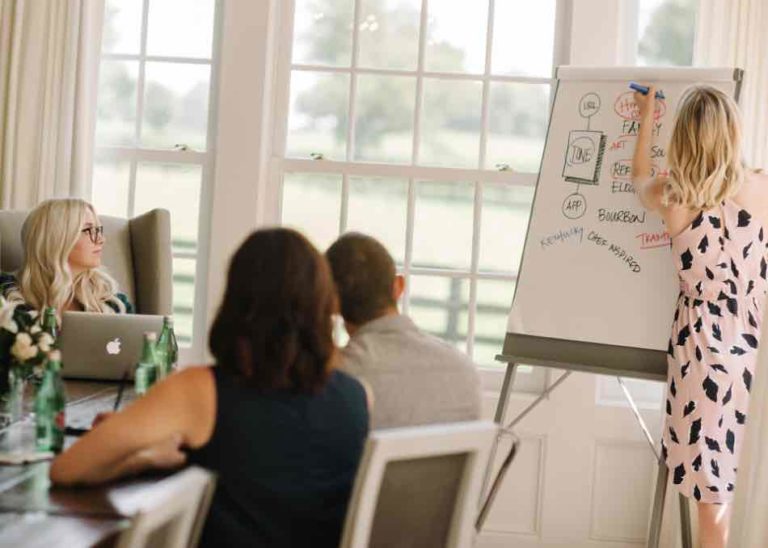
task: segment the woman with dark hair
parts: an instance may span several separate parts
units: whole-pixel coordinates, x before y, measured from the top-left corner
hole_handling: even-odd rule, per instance
[[[49,475],[56,484],[93,484],[154,468],[172,468],[188,462],[209,468],[218,474],[217,487],[201,543],[210,546],[337,546],[348,500],[368,428],[367,394],[359,382],[334,368],[336,353],[332,338],[332,314],[336,307],[336,295],[327,262],[302,235],[287,229],[256,230],[242,245],[231,260],[224,299],[210,332],[210,348],[218,366],[187,369],[161,382],[124,411],[109,416],[54,461]]]

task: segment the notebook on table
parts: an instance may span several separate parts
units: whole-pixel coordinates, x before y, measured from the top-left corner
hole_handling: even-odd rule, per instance
[[[134,365],[140,360],[143,345],[143,334],[148,331],[161,332],[164,317],[157,315],[117,314],[106,314],[87,312],[64,312],[59,340],[63,363],[62,374],[64,378],[79,379],[110,380],[120,381],[128,371],[128,378],[132,378]]]

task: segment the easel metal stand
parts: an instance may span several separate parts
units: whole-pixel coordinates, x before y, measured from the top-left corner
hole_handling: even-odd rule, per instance
[[[542,352],[531,352],[529,357],[514,357],[507,353],[508,346],[526,347],[530,350],[541,349],[540,345],[548,349],[546,353],[558,354],[556,346],[566,346],[571,352],[563,354],[575,359],[586,352],[592,355],[597,349],[602,355],[607,347],[600,345],[508,334],[504,347],[505,353],[496,358],[507,363],[506,371],[494,420],[501,425],[507,410],[509,397],[514,381],[516,369],[519,364],[535,365],[565,369],[564,373],[503,428],[499,435],[512,434],[513,443],[489,489],[488,488],[492,467],[488,467],[483,490],[487,493],[476,522],[476,531],[480,532],[486,520],[502,482],[518,450],[519,442],[512,431],[515,426],[568,378],[573,371],[579,371],[603,374],[624,373],[616,377],[639,425],[658,463],[658,471],[646,547],[657,548],[659,544],[668,477],[668,470],[638,409],[621,376],[660,381],[666,381],[666,359],[663,352],[641,351],[646,357],[653,356],[653,369],[649,370],[646,362],[645,367],[638,367],[637,360],[626,361],[621,354],[638,353],[638,349],[628,349],[624,347],[609,347],[622,367],[582,365],[564,362],[558,359],[549,361],[541,356]],[[692,548],[689,505],[686,498],[679,494],[682,548]],[[490,462],[495,462],[495,447]]]

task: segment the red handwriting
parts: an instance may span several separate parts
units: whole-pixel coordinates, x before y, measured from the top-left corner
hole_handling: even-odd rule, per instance
[[[628,120],[639,121],[639,108],[634,100],[633,92],[628,92],[620,94],[616,101],[614,107],[616,113],[623,119]],[[658,120],[663,117],[666,111],[666,104],[665,100],[661,99],[655,102],[654,120]]]
[[[629,138],[625,136],[621,137],[615,141],[611,142],[609,146],[609,150],[630,150],[634,145],[634,141],[629,139]]]
[[[632,159],[621,159],[612,163],[610,170],[611,170],[610,176],[615,179],[626,180],[631,180],[632,163]],[[651,176],[653,177],[664,174],[664,171],[660,171],[659,167],[655,164],[651,166]]]
[[[669,234],[665,231],[661,232],[651,233],[642,233],[637,235],[636,237],[640,242],[640,249],[649,249],[669,246],[671,241]]]

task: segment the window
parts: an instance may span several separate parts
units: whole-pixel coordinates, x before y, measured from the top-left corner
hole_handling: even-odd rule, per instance
[[[547,127],[554,66],[565,61],[564,18],[565,0],[544,0],[524,3],[514,0],[487,0],[461,3],[450,0],[296,0],[284,6],[277,120],[286,122],[276,130],[272,176],[280,183],[282,223],[302,229],[322,251],[341,233],[350,230],[366,232],[384,242],[408,281],[402,307],[421,327],[467,351],[480,366],[500,367],[494,359],[502,347]]]
[[[690,66],[693,62],[693,53],[698,5],[698,0],[639,0],[638,11],[638,64],[644,66],[661,65]]]
[[[174,305],[177,335],[182,345],[190,346],[203,325],[194,321],[198,310],[202,313],[202,298],[196,298],[204,288],[194,280],[204,278],[205,241],[207,210],[202,205],[208,190],[210,155],[208,143],[214,43],[215,0],[106,0],[96,130],[96,143],[92,199],[101,214],[131,217],[155,208],[165,208],[171,212],[173,259]]]

